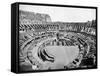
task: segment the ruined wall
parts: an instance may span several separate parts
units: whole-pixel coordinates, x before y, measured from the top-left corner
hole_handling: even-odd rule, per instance
[[[43,14],[32,12],[24,11],[20,10],[19,12],[19,16],[20,24],[28,24],[41,23],[51,22],[51,19],[49,15],[47,14]]]

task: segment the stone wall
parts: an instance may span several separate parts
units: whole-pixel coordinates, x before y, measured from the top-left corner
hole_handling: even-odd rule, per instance
[[[28,24],[41,23],[51,22],[51,19],[49,15],[47,14],[43,14],[32,12],[24,11],[20,10],[19,12],[19,16],[20,24]]]

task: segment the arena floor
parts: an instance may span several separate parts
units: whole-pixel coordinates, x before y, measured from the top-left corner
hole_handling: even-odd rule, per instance
[[[79,52],[79,48],[76,46],[49,46],[45,47],[46,51],[48,54],[49,55],[54,56],[55,60],[54,63],[48,62],[49,61],[43,62],[41,63],[45,66],[41,69],[45,69],[49,67],[52,69],[63,69],[64,67],[64,65],[68,65],[70,63],[78,56]],[[34,49],[35,52],[37,49]],[[40,62],[41,62],[41,61],[39,58]],[[36,58],[36,55],[35,56]],[[58,68],[58,66],[59,66],[59,67]]]

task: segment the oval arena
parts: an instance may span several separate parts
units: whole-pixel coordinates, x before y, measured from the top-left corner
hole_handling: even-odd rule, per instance
[[[85,22],[53,22],[48,14],[44,14],[32,12],[19,10],[19,50],[20,48],[19,55],[19,65],[22,71],[26,71],[45,70],[56,70],[63,69],[67,70],[69,69],[88,68],[92,68],[96,66],[96,20],[89,21]]]
[[[28,66],[29,65],[31,66],[30,70],[39,70],[62,69],[80,68],[83,67],[92,67],[90,66],[95,65],[95,51],[92,51],[91,53],[91,46],[93,46],[95,49],[95,32],[93,27],[89,26],[83,28],[83,26],[79,25],[73,26],[73,24],[68,25],[62,24],[64,26],[60,26],[61,24],[58,25],[58,24],[53,23],[53,25],[50,25],[50,23],[48,24],[34,24],[33,26],[31,25],[20,25],[20,48],[21,46],[20,53],[20,65],[24,65]],[[93,59],[92,62],[94,64],[90,65],[86,65],[83,63],[85,58],[85,60],[89,58]],[[91,32],[90,30],[91,28]],[[91,45],[92,43],[93,45]]]

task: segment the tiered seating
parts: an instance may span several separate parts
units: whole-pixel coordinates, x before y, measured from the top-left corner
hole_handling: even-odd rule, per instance
[[[81,67],[80,64],[83,65],[84,60],[88,59],[89,58],[93,58],[94,63],[93,65],[95,64],[96,54],[96,27],[95,29],[96,24],[95,21],[89,22],[80,23],[76,23],[58,22],[51,22],[50,16],[45,14],[38,14],[40,13],[35,14],[34,12],[30,12],[20,11],[19,14],[20,14],[19,25],[19,36],[20,54],[20,62],[27,62],[32,65],[33,65],[33,69],[35,70],[40,67],[44,65],[38,61],[40,60],[36,59],[38,58],[33,58],[34,56],[33,51],[34,48],[38,47],[37,51],[39,51],[35,53],[36,57],[38,56],[44,62],[48,61],[52,63],[54,62],[54,56],[50,55],[49,54],[45,48],[45,47],[50,46],[68,47],[72,47],[77,46],[77,47],[79,50],[79,55],[71,62],[67,65],[66,66],[67,69],[75,67]],[[68,49],[67,47],[66,49]],[[60,53],[62,53],[61,51]],[[47,67],[46,69],[48,69]]]
[[[46,41],[46,42],[42,44],[38,50],[41,50],[41,48],[43,48],[47,46],[60,46],[58,47],[65,46],[69,46],[67,47],[74,46],[78,46],[80,52],[79,53],[78,57],[75,58],[72,62],[67,65],[67,68],[71,68],[71,66],[80,67],[79,65],[80,65],[82,60],[86,58],[88,58],[88,56],[95,58],[95,52],[92,51],[90,54],[91,49],[90,48],[92,47],[91,42],[94,46],[95,45],[96,39],[95,40],[95,35],[94,31],[95,29],[89,26],[85,27],[85,23],[70,23],[66,24],[68,23],[63,24],[62,22],[62,26],[60,26],[61,22],[60,24],[56,23],[46,23],[44,24],[38,24],[24,25],[20,24],[20,37],[19,39],[20,43],[20,47],[24,49],[20,49],[23,51],[22,53],[26,53],[29,49],[32,44],[33,47],[29,50],[31,50],[37,46],[37,44],[41,43],[42,41]],[[38,55],[41,59],[42,60],[45,62],[46,61],[54,62],[54,59],[50,58],[51,56],[48,55],[45,49],[42,49]],[[21,53],[20,59],[22,60],[20,60],[21,62],[24,61],[25,58],[23,58]],[[61,34],[57,37],[57,33]],[[91,50],[96,50],[96,48],[95,48]],[[51,39],[54,38],[56,39]],[[34,43],[34,47],[33,45]],[[90,30],[92,31],[89,31]],[[25,50],[27,51],[24,51]],[[26,54],[23,54],[24,55]]]

